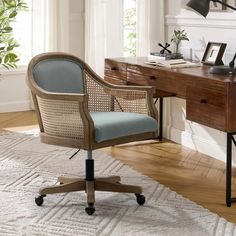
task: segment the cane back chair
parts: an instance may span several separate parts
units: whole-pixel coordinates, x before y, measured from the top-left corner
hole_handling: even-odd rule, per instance
[[[92,151],[99,148],[135,141],[148,139],[157,137],[157,112],[153,102],[153,88],[148,86],[139,87],[137,86],[117,86],[107,83],[96,74],[93,71],[87,64],[80,59],[72,55],[64,53],[45,53],[37,56],[32,59],[29,64],[27,74],[27,80],[32,96],[39,124],[41,141],[48,144],[58,145],[87,150],[87,158],[85,164],[85,179],[60,176],[57,181],[61,184],[50,187],[45,187],[39,190],[39,196],[35,198],[35,202],[39,206],[43,204],[44,197],[48,194],[77,191],[85,190],[87,197],[87,204],[86,211],[88,215],[94,214],[95,190],[102,191],[122,192],[135,194],[138,204],[143,205],[146,199],[142,194],[142,187],[122,184],[121,185],[119,176],[106,177],[94,179],[94,161],[92,158]]]

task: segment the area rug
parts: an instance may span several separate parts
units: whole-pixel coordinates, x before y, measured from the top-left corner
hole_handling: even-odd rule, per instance
[[[122,176],[122,182],[143,186],[146,199],[145,205],[139,207],[133,194],[96,192],[96,211],[93,216],[88,216],[84,210],[86,203],[86,196],[83,192],[49,195],[45,198],[43,206],[39,207],[35,204],[34,199],[39,188],[56,182],[56,177],[60,175],[83,176],[84,172],[84,161],[86,157],[86,151],[79,152],[73,159],[69,160],[75,149],[53,146],[40,143],[37,131],[25,133],[14,133],[8,132],[0,133],[0,235],[48,236],[52,235],[61,236],[88,236],[101,235],[124,236],[129,235],[136,236],[161,235],[165,236],[186,235],[236,235],[235,225],[172,191],[166,187],[134,170],[100,151],[94,151],[96,176],[118,175]]]

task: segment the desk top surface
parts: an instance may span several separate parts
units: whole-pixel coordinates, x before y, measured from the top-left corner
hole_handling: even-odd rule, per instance
[[[171,74],[169,73],[174,74],[177,76],[182,76],[184,75],[199,78],[204,78],[214,80],[225,83],[236,83],[236,75],[218,75],[209,73],[211,66],[202,64],[202,65],[198,67],[186,68],[182,68],[172,69],[164,67],[162,67],[154,65],[151,65],[144,63],[148,61],[147,57],[128,57],[126,58],[110,58],[105,60],[109,60],[116,61],[122,63],[126,63],[130,65],[138,65],[147,68],[151,68],[157,70],[161,73],[166,74],[164,73]]]

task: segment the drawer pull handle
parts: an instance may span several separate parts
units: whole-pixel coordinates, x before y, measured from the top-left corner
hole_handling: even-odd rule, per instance
[[[203,104],[207,104],[207,100],[206,99],[202,99],[199,101]]]
[[[116,67],[112,67],[111,70],[116,71],[118,69]]]
[[[154,76],[150,76],[150,80],[156,80],[156,77]]]

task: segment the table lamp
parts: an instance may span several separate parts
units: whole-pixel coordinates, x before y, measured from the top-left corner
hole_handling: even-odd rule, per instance
[[[216,4],[217,3],[219,3],[223,5],[236,11],[236,8],[225,3],[221,1],[217,0],[190,0],[186,5],[193,10],[205,17],[206,17],[209,12],[209,8],[210,2],[211,1]],[[234,62],[236,58],[236,52],[232,60],[229,64],[229,66],[214,66],[210,69],[210,73],[217,74],[225,74],[223,75],[232,74],[236,74],[236,69],[234,66]]]

